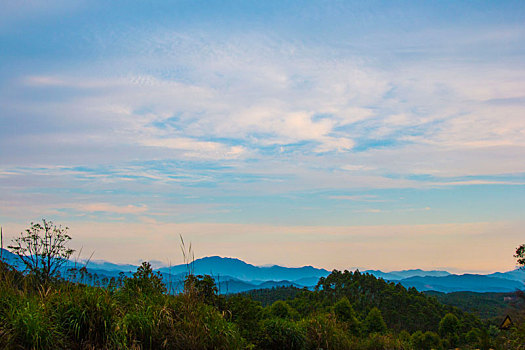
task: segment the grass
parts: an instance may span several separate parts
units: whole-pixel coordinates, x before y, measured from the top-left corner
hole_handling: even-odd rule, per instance
[[[247,343],[241,336],[235,324],[228,322],[218,309],[198,298],[191,287],[187,292],[177,295],[169,295],[160,280],[148,270],[143,270],[132,278],[126,279],[120,288],[105,288],[59,280],[46,285],[35,285],[29,276],[25,276],[0,261],[0,348],[5,349],[217,349],[246,349]]]

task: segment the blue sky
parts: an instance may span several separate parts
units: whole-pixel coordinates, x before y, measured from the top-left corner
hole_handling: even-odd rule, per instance
[[[110,2],[106,1],[7,1],[0,4],[0,222],[9,238],[43,216],[70,227],[75,246],[94,253],[96,258],[124,262],[152,259],[180,263],[179,233],[192,242],[197,256],[217,255],[238,257],[254,264],[311,265],[328,268],[445,268],[456,271],[494,271],[514,268],[513,249],[524,241],[525,172],[525,4],[520,1],[479,2],[475,1],[147,1]]]

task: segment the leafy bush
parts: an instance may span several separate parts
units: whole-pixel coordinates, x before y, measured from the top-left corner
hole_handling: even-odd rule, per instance
[[[371,333],[368,337],[363,339],[360,343],[359,349],[366,350],[405,350],[410,348],[410,343],[397,338],[391,334],[384,335],[377,333]],[[418,350],[423,350],[420,348],[414,348]]]
[[[282,318],[286,319],[291,317],[292,313],[292,308],[284,301],[280,300],[273,303],[270,308],[270,314],[275,317]]]
[[[259,327],[259,322],[262,316],[262,308],[260,303],[242,295],[236,295],[227,299],[226,314],[230,320],[236,324],[239,328],[243,337],[251,342],[255,342]]]
[[[297,349],[303,349],[305,345],[305,334],[303,329],[294,322],[289,320],[279,318],[265,319],[261,323],[261,333],[258,345],[263,349],[288,349],[292,350]]]
[[[333,315],[327,314],[320,315],[303,320],[301,326],[305,330],[306,338],[306,349],[325,349],[330,350],[345,349],[349,349],[351,345],[351,340],[344,328],[338,323]]]
[[[422,331],[418,331],[411,335],[411,343],[414,349],[422,350],[441,349],[441,342],[439,337],[436,333],[428,331],[424,333]]]

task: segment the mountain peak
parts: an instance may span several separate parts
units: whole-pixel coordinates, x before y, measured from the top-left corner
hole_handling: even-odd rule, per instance
[[[218,256],[214,255],[216,256],[209,256],[200,258],[195,260],[195,261],[208,260],[213,260],[226,261],[230,260],[230,261],[234,260],[233,261],[245,262],[237,258],[228,257],[224,257]]]

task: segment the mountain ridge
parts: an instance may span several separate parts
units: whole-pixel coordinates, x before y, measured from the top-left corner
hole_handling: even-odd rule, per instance
[[[196,259],[189,264],[182,264],[154,269],[163,274],[164,278],[179,286],[189,272],[199,275],[207,274],[213,276],[222,290],[232,293],[253,289],[270,288],[278,286],[294,286],[300,288],[305,287],[311,289],[315,286],[321,277],[325,277],[330,274],[329,270],[314,267],[310,265],[301,267],[285,267],[277,265],[265,266],[256,266],[237,258],[213,256]],[[435,270],[409,269],[404,270],[385,272],[378,270],[365,270],[361,272],[395,283],[400,283],[407,288],[414,287],[420,291],[427,291],[432,290],[447,293],[461,291],[484,292],[508,292],[524,288],[525,271],[518,269],[505,272],[497,272],[489,274],[455,274],[442,270]],[[99,276],[117,277],[122,271],[127,277],[137,270],[138,265],[128,264],[118,264],[102,260],[92,261],[70,262],[69,267],[83,265],[87,262],[87,267],[90,272]],[[23,265],[17,256],[4,248],[1,253],[6,261],[17,268],[22,269]]]

